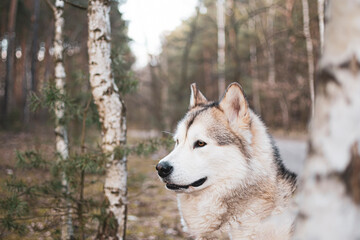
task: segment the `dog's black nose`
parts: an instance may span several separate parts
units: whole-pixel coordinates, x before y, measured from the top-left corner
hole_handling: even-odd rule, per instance
[[[166,162],[162,162],[156,165],[156,170],[158,171],[158,175],[163,178],[168,177],[166,176],[170,175],[173,170],[173,167]]]

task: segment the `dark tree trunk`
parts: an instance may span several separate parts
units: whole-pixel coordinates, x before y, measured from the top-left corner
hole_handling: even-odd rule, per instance
[[[38,48],[38,28],[39,22],[40,4],[40,0],[34,0],[34,4],[33,13],[31,18],[32,24],[32,33],[31,54],[31,69],[30,90],[32,91],[36,91],[37,87],[36,72],[37,54]]]
[[[12,93],[13,89],[13,74],[15,39],[15,35],[16,17],[18,0],[11,0],[8,18],[8,34],[7,38],[8,42],[7,55],[6,68],[5,85],[5,89],[3,105],[1,110],[3,119],[2,118],[3,122],[5,120],[8,113],[8,108],[11,103],[13,95]]]

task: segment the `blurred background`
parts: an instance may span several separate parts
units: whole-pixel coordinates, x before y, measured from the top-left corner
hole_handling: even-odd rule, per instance
[[[188,107],[190,92],[190,84],[195,82],[209,100],[217,100],[223,94],[224,86],[236,81],[242,85],[250,105],[261,117],[277,138],[283,155],[294,160],[286,164],[299,173],[305,153],[305,142],[307,125],[311,115],[311,82],[321,50],[317,1],[306,1],[310,5],[304,6],[304,0],[126,0],[111,1],[112,61],[113,74],[127,109],[128,139],[129,144],[136,144],[149,138],[160,137],[166,132],[172,132]],[[0,70],[0,170],[1,180],[7,187],[0,192],[9,197],[9,188],[14,187],[9,181],[20,175],[23,181],[43,185],[45,180],[51,185],[53,177],[41,163],[50,162],[55,158],[54,149],[55,144],[53,107],[56,94],[53,90],[54,82],[54,17],[47,0],[1,0],[0,5],[0,49],[1,53]],[[70,146],[70,155],[76,156],[84,145],[81,141],[82,126],[86,125],[87,129],[85,144],[88,152],[96,152],[100,144],[100,127],[96,107],[91,101],[91,88],[89,83],[87,43],[87,0],[66,0],[64,10],[64,61],[66,72],[66,116]],[[157,178],[154,168],[157,161],[166,154],[166,147],[152,148],[156,143],[150,146],[143,142],[141,153],[129,157],[129,216],[128,239],[183,239],[187,236],[182,233],[176,210],[175,196],[167,191]],[[0,238],[17,239],[27,232],[30,239],[59,238],[58,220],[55,216],[43,218],[44,210],[28,210],[18,216],[30,216],[24,221],[20,218],[4,223],[10,206],[2,202],[0,216],[2,223]],[[84,192],[90,200],[100,202],[99,194],[102,190],[103,172],[100,167],[99,171],[89,171]],[[101,209],[98,205],[88,204],[85,216],[89,219],[87,237],[94,236]],[[36,163],[39,168],[18,168],[22,164]],[[54,211],[52,203],[47,205],[46,211]],[[20,198],[28,204],[39,201]],[[41,203],[50,203],[48,197]],[[25,226],[22,232],[19,226]]]
[[[218,85],[218,38],[216,1],[206,0],[200,2],[193,0],[176,1],[146,0],[134,0],[125,2],[113,3],[111,18],[112,30],[113,66],[117,82],[126,77],[134,78],[131,86],[137,85],[137,89],[126,96],[126,104],[128,108],[128,123],[130,128],[143,129],[172,130],[188,106],[189,92],[189,85],[195,81],[208,99],[215,100],[219,98]],[[227,84],[238,81],[243,87],[251,105],[255,110],[271,128],[293,131],[305,131],[310,114],[310,93],[306,41],[303,30],[302,1],[288,0],[274,0],[252,1],[228,0],[224,2],[225,30],[225,64],[223,73]],[[31,112],[26,99],[30,92],[41,94],[45,87],[53,78],[54,65],[52,60],[54,27],[52,13],[44,0],[19,0],[16,7],[11,8],[10,0],[0,2],[1,19],[0,32],[1,47],[0,78],[0,94],[2,109],[1,115],[3,127],[21,129],[31,122],[47,121],[47,115],[39,111]],[[87,11],[66,3],[65,8],[65,60],[67,75],[67,90],[78,98],[89,93],[87,49]],[[315,63],[319,55],[320,49],[319,32],[316,1],[309,1],[310,26]],[[72,1],[80,7],[86,8],[86,1]],[[5,81],[8,77],[9,87],[5,95]],[[7,112],[3,112],[5,101],[7,105]]]

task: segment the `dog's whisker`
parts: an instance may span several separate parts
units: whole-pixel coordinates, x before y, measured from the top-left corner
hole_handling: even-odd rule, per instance
[[[161,132],[169,135],[174,136],[174,133],[167,131],[163,131]]]

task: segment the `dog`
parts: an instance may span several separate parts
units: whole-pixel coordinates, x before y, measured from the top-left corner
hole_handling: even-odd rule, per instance
[[[260,119],[249,107],[241,86],[237,83],[232,83],[228,87],[221,100],[213,102],[207,100],[194,84],[191,85],[191,93],[189,109],[185,116],[178,124],[174,136],[175,146],[171,153],[159,161],[155,168],[161,180],[166,184],[166,188],[177,193],[178,205],[184,230],[197,239],[219,239],[219,232],[228,232],[230,239],[283,240],[290,238],[293,230],[294,214],[289,214],[288,207],[296,189],[296,175],[285,168],[282,162],[278,151],[264,124]]]

